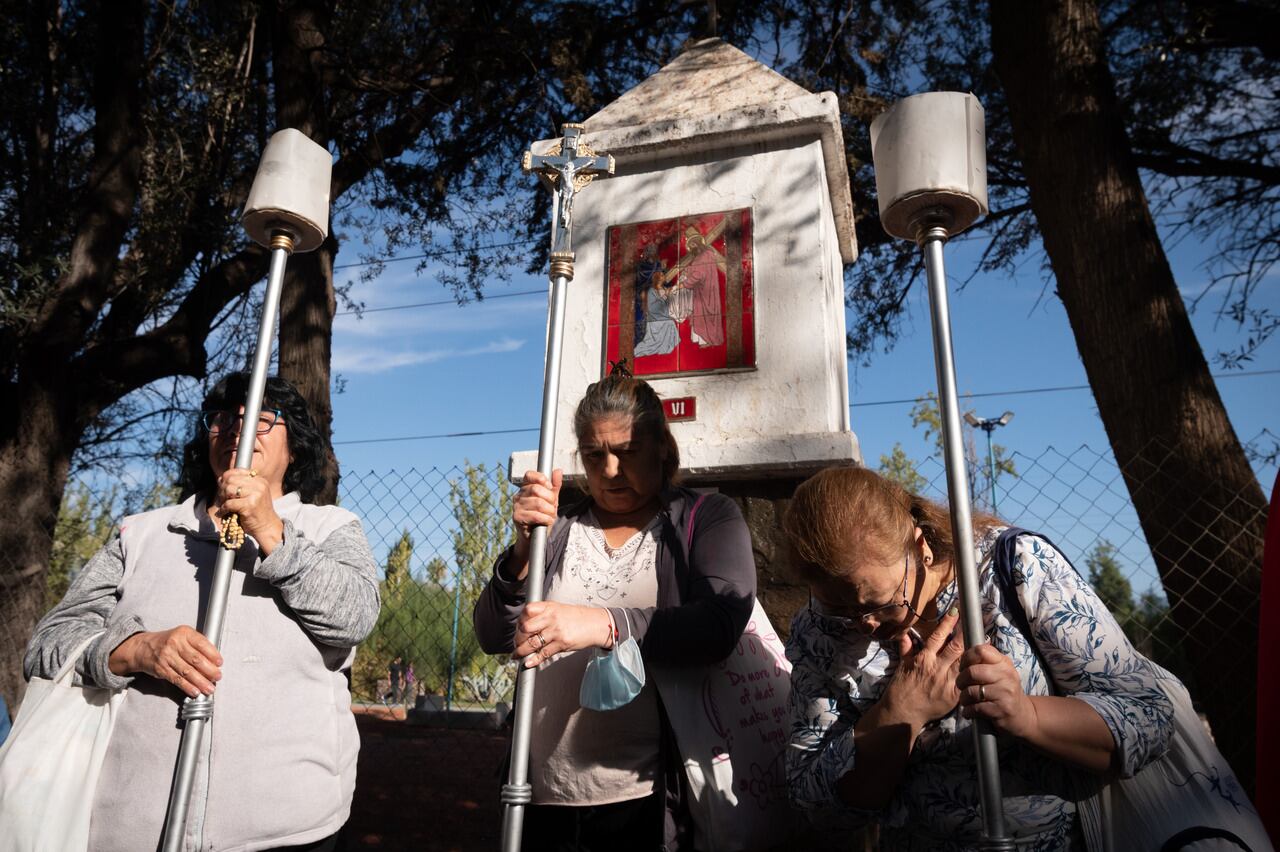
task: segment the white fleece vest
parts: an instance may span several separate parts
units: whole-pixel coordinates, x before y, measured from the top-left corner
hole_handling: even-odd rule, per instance
[[[251,576],[258,561],[256,544],[248,538],[236,558],[220,649],[224,660],[211,723],[206,725],[183,850],[253,850],[310,843],[336,832],[348,818],[354,786],[359,742],[343,667],[350,665],[353,649],[319,645],[297,622],[269,582]],[[178,715],[183,695],[175,686],[141,675],[133,680],[120,712],[96,794],[91,825],[90,849],[96,852],[138,852],[159,846],[181,735]],[[201,629],[217,552],[216,532],[202,505],[194,500],[127,518],[120,529],[125,568],[112,621],[136,615],[148,630],[165,630],[184,623]],[[277,514],[292,524],[296,534],[318,543],[356,517],[343,509],[302,504],[295,493],[274,502]]]

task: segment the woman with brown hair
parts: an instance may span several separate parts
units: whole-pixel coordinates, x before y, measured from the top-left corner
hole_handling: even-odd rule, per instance
[[[755,570],[748,529],[735,503],[720,494],[702,495],[674,484],[680,454],[656,393],[646,382],[616,373],[590,386],[575,411],[574,426],[585,474],[586,498],[560,506],[561,471],[550,479],[530,470],[513,502],[516,543],[499,557],[493,574],[473,612],[476,634],[485,652],[514,654],[526,667],[539,666],[529,761],[533,800],[525,815],[523,848],[530,850],[688,850],[692,826],[678,799],[682,768],[657,690],[644,670],[647,665],[696,666],[718,663],[732,652],[750,618],[755,591]],[[544,601],[526,604],[525,582],[532,527],[549,525]],[[592,665],[631,667],[614,683],[629,682],[630,690],[608,692],[606,701],[587,687]]]
[[[1073,793],[1080,781],[1111,772],[1128,777],[1165,752],[1173,709],[1150,662],[1137,653],[1091,587],[1049,542],[1030,533],[1000,540],[1003,523],[990,515],[975,518],[975,546],[980,569],[979,591],[988,643],[965,651],[957,627],[956,586],[950,518],[945,508],[910,494],[897,485],[865,469],[843,468],[821,472],[799,487],[783,521],[800,570],[811,587],[811,602],[795,616],[787,649],[792,671],[792,727],[787,772],[793,800],[801,807],[844,823],[880,822],[882,849],[975,849],[983,836],[970,727],[974,718],[987,719],[998,734],[1006,821],[1021,850],[1084,849]],[[1013,543],[1011,593],[1006,593],[991,565],[998,540]]]

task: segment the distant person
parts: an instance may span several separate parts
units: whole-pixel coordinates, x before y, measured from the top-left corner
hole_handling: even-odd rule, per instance
[[[402,681],[404,669],[401,655],[396,655],[388,665],[389,679],[389,690],[385,698],[392,703],[400,703],[402,694]]]
[[[416,678],[412,661],[405,664],[404,673],[404,703],[411,704],[415,702],[416,698]]]
[[[586,498],[560,506],[561,472],[554,471],[550,480],[531,470],[514,500],[513,516],[518,532],[514,546],[503,552],[475,607],[474,624],[481,648],[490,654],[514,654],[527,666],[539,666],[529,764],[533,799],[524,816],[524,850],[647,850],[691,848],[688,809],[679,807],[681,763],[652,678],[616,709],[587,709],[579,701],[587,663],[600,652],[611,652],[634,638],[645,665],[704,666],[720,662],[733,651],[748,622],[754,601],[756,575],[748,529],[735,503],[719,493],[703,497],[672,482],[679,465],[679,451],[656,392],[644,382],[618,372],[590,386],[575,411],[574,428],[586,478]],[[532,529],[549,525],[544,601],[526,604],[525,582]]]
[[[310,503],[319,489],[327,445],[296,388],[284,379],[268,378],[260,417],[250,470],[233,469],[249,376],[238,372],[219,381],[207,395],[183,456],[184,502],[125,518],[118,532],[79,572],[63,600],[39,622],[26,652],[25,675],[53,678],[70,652],[86,638],[100,633],[76,665],[77,681],[129,692],[120,707],[93,803],[88,847],[95,852],[134,852],[159,846],[182,730],[177,718],[183,698],[216,693],[215,713],[202,741],[187,830],[194,833],[185,849],[331,848],[351,809],[359,741],[344,671],[353,661],[355,645],[371,631],[379,614],[377,567],[357,517],[344,509]],[[236,557],[220,648],[192,627],[202,618],[219,549],[219,524],[234,512],[247,536]]]
[[[1047,540],[1027,533],[1013,539],[1016,600],[1005,596],[990,567],[1003,523],[988,515],[975,518],[975,542],[981,568],[979,588],[988,643],[965,650],[957,626],[957,583],[949,511],[863,468],[839,468],[820,471],[797,489],[783,524],[811,593],[810,603],[795,616],[787,648],[792,670],[792,729],[787,768],[792,798],[800,807],[852,825],[877,820],[883,850],[968,850],[981,848],[982,824],[970,726],[975,718],[988,719],[997,735],[1006,822],[1020,849],[1083,850],[1083,840],[1072,795],[1074,777],[1116,773],[1128,777],[1165,753],[1172,728],[1172,703],[1159,684],[1156,668],[1137,652],[1089,584]],[[1018,609],[1024,610],[1035,647],[1019,627]]]

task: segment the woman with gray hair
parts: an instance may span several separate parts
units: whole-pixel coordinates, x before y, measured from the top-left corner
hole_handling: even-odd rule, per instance
[[[586,497],[563,507],[558,504],[563,475],[528,472],[512,506],[517,542],[500,556],[473,613],[476,633],[485,652],[514,654],[527,667],[539,666],[530,759],[533,800],[524,821],[525,850],[646,850],[690,848],[691,825],[679,800],[682,766],[653,680],[644,676],[645,665],[694,666],[718,663],[731,653],[750,619],[756,586],[749,532],[735,503],[720,494],[702,495],[674,484],[680,456],[657,394],[647,383],[617,372],[590,387],[575,412],[574,426],[585,474]],[[532,528],[549,525],[544,601],[526,604],[525,581]],[[589,689],[596,668],[614,667],[612,685],[627,685],[601,695]]]

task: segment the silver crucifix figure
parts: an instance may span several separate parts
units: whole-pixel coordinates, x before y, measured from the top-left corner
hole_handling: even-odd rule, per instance
[[[553,194],[553,211],[549,277],[551,285],[550,310],[537,470],[549,479],[552,473],[567,286],[573,277],[572,210],[575,195],[596,176],[613,174],[615,165],[611,155],[598,156],[581,141],[582,125],[564,124],[560,143],[545,155],[524,154],[522,168],[527,173],[537,173]],[[521,845],[524,808],[532,800],[532,789],[528,781],[528,765],[536,668],[521,668],[517,685],[514,729],[508,782],[502,788],[501,799],[504,806],[503,852],[518,852]],[[543,599],[545,555],[548,529],[536,526],[531,537],[528,571],[525,582],[526,602],[535,602]]]

